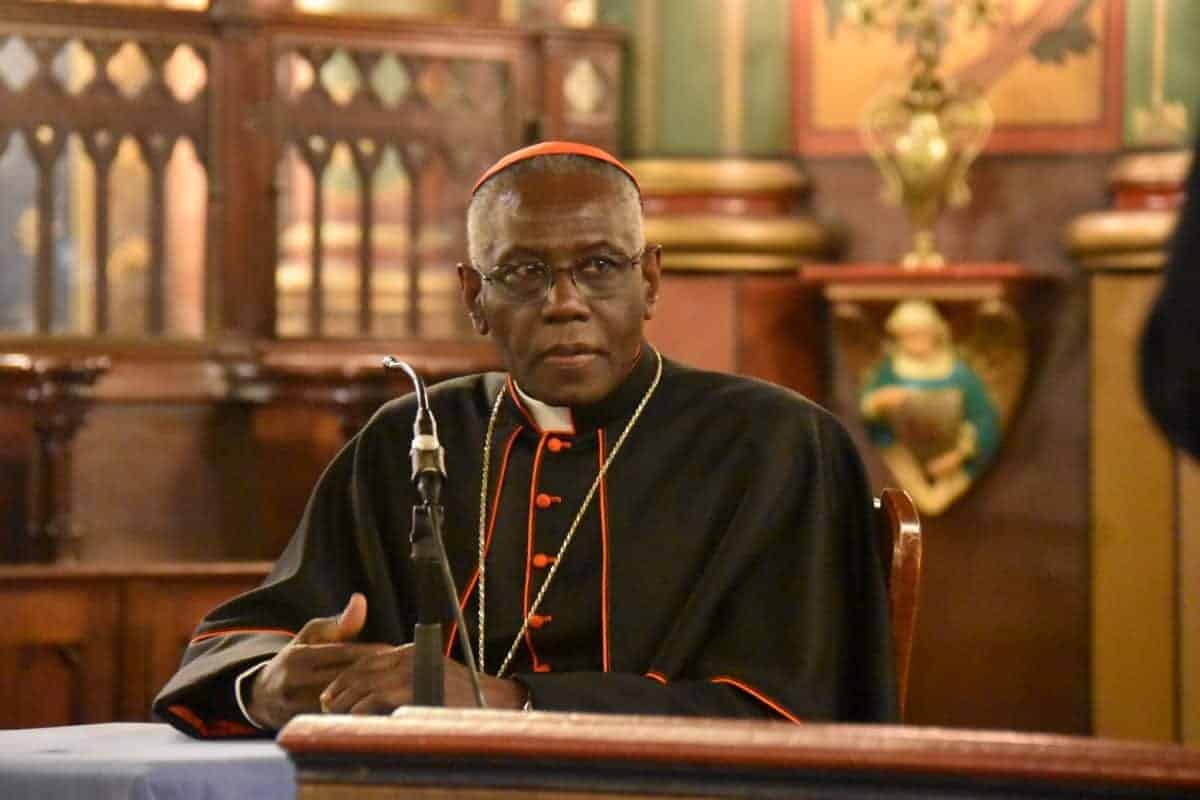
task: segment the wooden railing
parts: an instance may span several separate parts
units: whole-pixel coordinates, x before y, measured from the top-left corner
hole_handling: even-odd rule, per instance
[[[68,277],[57,262],[56,229],[64,225],[61,212],[64,203],[78,199],[92,210],[81,222],[91,229],[90,241],[75,243],[94,251],[93,333],[103,335],[111,332],[109,257],[113,168],[122,144],[132,145],[150,176],[141,201],[145,209],[148,252],[145,275],[144,332],[151,337],[164,334],[167,299],[165,295],[167,168],[177,141],[189,141],[204,171],[213,171],[217,143],[212,133],[218,95],[205,87],[184,98],[167,79],[168,67],[186,52],[194,62],[190,72],[204,78],[217,56],[217,36],[203,15],[112,9],[101,15],[82,9],[29,3],[0,5],[0,44],[6,42],[0,66],[0,156],[16,148],[19,137],[29,156],[25,166],[14,152],[3,170],[10,203],[19,202],[13,189],[24,178],[32,178],[36,200],[35,268],[33,279],[33,334],[46,336],[65,326],[55,313],[60,281]],[[78,185],[79,161],[89,161],[94,174],[89,191]],[[74,153],[67,150],[72,137],[78,145]]]
[[[197,339],[213,337],[459,339],[470,332],[454,305],[454,264],[465,254],[463,215],[468,186],[488,163],[535,132],[616,146],[620,36],[609,30],[540,29],[473,20],[355,19],[301,15],[254,2],[222,3],[205,12],[57,3],[0,3],[0,170],[10,199],[0,202],[0,227],[24,225],[30,264],[19,248],[0,256],[9,275],[33,274],[4,298],[7,304],[27,304],[32,313],[0,314],[0,335]]]

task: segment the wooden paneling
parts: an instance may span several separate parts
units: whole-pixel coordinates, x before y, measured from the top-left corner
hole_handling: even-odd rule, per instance
[[[252,417],[234,404],[129,404],[99,406],[76,440],[76,517],[82,533],[81,559],[86,562],[196,560],[275,557],[277,551],[267,552],[257,539],[258,511],[265,482],[256,470]]]
[[[1181,741],[1192,746],[1200,746],[1200,464],[1188,457],[1181,455],[1179,467],[1179,516],[1180,526],[1178,552],[1179,620],[1180,726]]]
[[[322,471],[344,443],[341,426],[335,415],[316,408],[295,406],[264,409],[256,414],[254,422],[255,474],[263,475],[273,472],[272,465],[289,464],[287,478],[262,482],[257,513],[263,553],[280,554],[296,528],[311,491]]]
[[[0,415],[0,553],[13,554],[21,552],[25,548],[27,526],[29,518],[28,497],[31,487],[31,456],[34,451],[33,413],[28,409],[8,407]]]
[[[0,729],[149,719],[151,698],[177,669],[183,648],[201,617],[222,601],[259,583],[269,567],[260,561],[237,564],[166,565],[131,567],[0,567],[0,604],[8,620],[0,629]]]
[[[148,717],[154,696],[179,667],[180,655],[190,640],[198,621],[219,604],[258,585],[263,573],[263,565],[239,566],[233,569],[218,565],[208,570],[191,566],[179,570],[174,574],[135,576],[123,581],[123,613],[125,658],[121,686],[120,720],[140,720]]]
[[[824,394],[824,354],[821,313],[816,294],[791,273],[773,275],[694,273],[669,271],[664,273],[658,308],[647,328],[648,339],[667,356],[700,368],[738,373],[779,383],[816,399]]]
[[[111,584],[99,586],[77,581],[27,582],[18,585],[0,581],[0,607],[4,608],[6,622],[0,629],[0,727],[22,727],[100,722],[114,719],[117,708],[117,678],[120,661],[119,588]]]
[[[778,276],[747,276],[741,279],[739,289],[739,326],[738,371],[792,388],[813,399],[823,397],[826,385],[823,312],[815,294],[810,287],[801,286],[791,274]]]
[[[647,326],[647,338],[667,356],[698,367],[727,371],[737,369],[737,344],[736,277],[665,273],[663,279],[655,316]]]

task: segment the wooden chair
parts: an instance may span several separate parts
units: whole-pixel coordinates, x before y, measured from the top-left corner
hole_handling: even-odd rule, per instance
[[[905,717],[906,698],[918,603],[922,550],[920,519],[911,497],[904,490],[887,488],[875,499],[876,527],[880,540],[880,551],[884,559],[884,572],[888,587],[890,619],[897,685],[897,695],[901,720]]]

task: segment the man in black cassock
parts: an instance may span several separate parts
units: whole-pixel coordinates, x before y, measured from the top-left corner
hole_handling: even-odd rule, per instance
[[[572,143],[544,143],[508,155],[477,183],[467,215],[471,263],[459,267],[462,296],[477,331],[492,336],[508,371],[448,380],[428,392],[446,454],[445,543],[471,640],[483,655],[482,689],[489,707],[816,720],[890,721],[896,716],[885,590],[868,485],[850,437],[830,414],[790,390],[755,380],[692,369],[661,357],[642,336],[660,286],[660,250],[644,242],[637,179],[608,153]],[[200,625],[179,670],[155,700],[155,711],[182,730],[197,736],[251,735],[276,730],[298,712],[387,713],[410,701],[414,595],[407,541],[415,502],[409,456],[416,402],[412,395],[386,404],[328,466],[312,494],[298,530],[263,586],[218,607]],[[446,705],[474,705],[468,678],[452,644],[446,655]]]
[[[1200,315],[1197,310],[1200,299],[1200,138],[1195,143],[1192,161],[1187,179],[1185,200],[1168,248],[1168,257],[1163,272],[1163,285],[1144,325],[1139,352],[1140,376],[1143,399],[1148,411],[1172,444],[1183,449],[1194,458],[1200,459]]]

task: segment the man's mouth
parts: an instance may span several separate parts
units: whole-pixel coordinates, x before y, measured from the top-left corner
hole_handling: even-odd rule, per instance
[[[546,349],[542,354],[542,361],[552,366],[566,368],[575,368],[586,366],[601,355],[599,350],[591,346],[580,344],[563,344]]]

